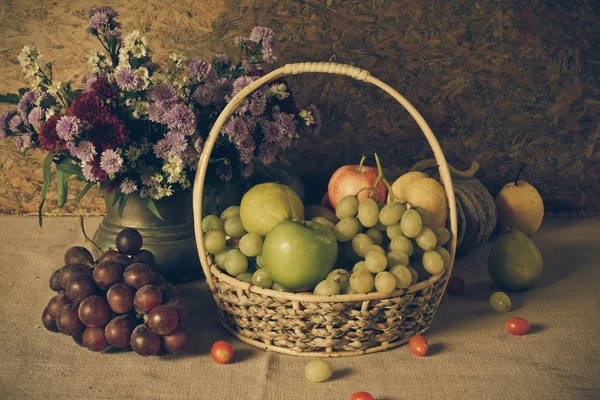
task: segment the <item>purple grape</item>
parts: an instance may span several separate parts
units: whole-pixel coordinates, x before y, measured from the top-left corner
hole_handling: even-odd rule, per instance
[[[122,315],[113,319],[106,325],[105,332],[105,337],[111,345],[117,348],[125,348],[130,345],[130,339],[133,331],[138,324],[131,315]]]
[[[121,253],[114,249],[109,249],[102,253],[97,260],[98,263],[109,259]]]
[[[107,289],[116,284],[122,281],[123,268],[121,264],[115,261],[105,260],[96,265],[93,272],[93,278],[96,283],[103,289]]]
[[[83,333],[85,326],[79,318],[78,315],[78,307],[76,303],[71,303],[63,306],[60,310],[56,318],[56,324],[60,332],[66,335],[71,336],[75,336]]]
[[[51,298],[47,306],[48,313],[52,318],[56,318],[60,310],[63,306],[72,302],[68,295],[64,293],[60,293]]]
[[[149,327],[155,334],[160,335],[165,335],[171,333],[177,327],[178,321],[178,315],[176,311],[173,307],[165,305],[161,305],[154,308],[148,315],[147,323]]]
[[[85,347],[92,351],[98,352],[104,350],[110,346],[110,344],[107,340],[105,336],[105,326],[93,327],[87,326],[83,332],[82,341]]]
[[[150,330],[150,328],[143,324],[139,324],[134,330],[131,335],[130,344],[133,350],[138,354],[144,356],[148,356],[156,354],[160,348],[161,344],[161,338]]]
[[[182,351],[186,348],[189,343],[189,336],[182,326],[178,326],[174,331],[169,334],[162,336],[162,344],[164,348],[168,351],[172,353],[178,353]]]
[[[115,241],[117,249],[120,253],[131,255],[138,253],[142,247],[143,243],[143,239],[140,233],[136,230],[132,228],[125,228],[118,234]]]
[[[93,279],[90,275],[86,274],[77,274],[72,276],[67,285],[66,290],[68,296],[73,302],[78,303],[87,297],[94,295],[97,291],[97,286]]]
[[[87,327],[97,327],[105,325],[109,321],[112,311],[106,299],[100,296],[95,295],[86,298],[80,303],[78,312],[79,318]]]
[[[52,274],[49,280],[49,285],[52,291],[58,292],[62,290],[63,289],[61,285],[60,286],[59,275],[61,269],[56,269]]]
[[[59,273],[59,280],[60,286],[65,290],[67,285],[71,277],[77,274],[85,274],[92,275],[92,270],[87,266],[82,264],[78,264],[72,263],[74,264],[68,264],[62,267]]]
[[[134,263],[125,269],[123,276],[124,278],[124,282],[133,288],[138,289],[146,285],[150,285],[154,283],[155,279],[155,272],[148,266],[144,264],[138,263]]]
[[[167,301],[172,298],[177,297],[179,294],[177,288],[173,285],[169,283],[164,283],[157,286],[160,288],[164,300]]]
[[[178,320],[181,321],[185,319],[187,317],[188,313],[188,307],[187,303],[183,298],[179,297],[176,297],[171,299],[166,302],[166,305],[170,306],[175,309],[178,315]]]
[[[64,259],[65,264],[81,264],[88,265],[93,263],[94,261],[92,254],[84,247],[80,246],[76,246],[69,248],[65,254]]]
[[[142,249],[132,257],[134,262],[137,263],[142,263],[147,265],[153,269],[154,271],[156,267],[156,260],[154,255],[151,251],[144,249]]]
[[[151,285],[147,285],[142,287],[135,293],[134,300],[134,307],[137,312],[141,314],[147,314],[153,309],[162,303],[162,295],[161,291],[157,286]]]
[[[51,317],[48,313],[48,308],[46,307],[43,312],[42,317],[42,322],[46,329],[52,332],[59,332],[58,328],[56,324],[56,319]]]
[[[134,303],[134,289],[124,283],[118,283],[110,288],[107,293],[107,300],[111,309],[117,313],[123,314],[128,312],[133,309]]]
[[[133,264],[133,259],[128,256],[124,254],[119,253],[108,259],[110,261],[114,261],[120,264],[123,268],[124,269],[128,267],[129,265]]]

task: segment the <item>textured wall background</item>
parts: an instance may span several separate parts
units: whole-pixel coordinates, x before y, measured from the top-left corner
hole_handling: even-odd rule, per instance
[[[460,168],[475,159],[483,166],[479,176],[494,195],[514,174],[522,162],[530,163],[523,177],[538,188],[545,200],[547,211],[584,215],[600,215],[600,118],[600,3],[592,0],[567,1],[539,0],[522,1],[344,0],[233,0],[199,1],[120,0],[104,2],[118,9],[125,30],[140,29],[153,41],[159,61],[175,50],[193,56],[206,56],[222,49],[220,41],[230,43],[234,36],[247,34],[255,24],[271,26],[280,37],[280,64],[297,61],[334,61],[352,64],[366,69],[401,92],[420,110],[435,132],[450,162]],[[299,76],[289,80],[300,99],[316,103],[322,109],[324,128],[316,141],[306,137],[287,157],[306,179],[314,181],[314,198],[323,191],[328,177],[340,164],[357,162],[362,154],[377,151],[385,164],[407,166],[431,153],[410,116],[378,91],[346,78],[326,76]],[[87,11],[96,1],[41,0],[11,1],[0,1],[0,92],[13,91],[24,84],[15,58],[23,45],[31,43],[43,49],[47,58],[56,60],[56,75],[62,79],[79,78],[85,73],[84,53],[96,43],[85,32]],[[0,213],[36,212],[41,184],[40,154],[31,153],[25,160],[14,152],[12,144],[0,144]],[[90,196],[75,210],[71,204],[59,211],[48,206],[49,212],[101,213],[103,206],[98,196]]]

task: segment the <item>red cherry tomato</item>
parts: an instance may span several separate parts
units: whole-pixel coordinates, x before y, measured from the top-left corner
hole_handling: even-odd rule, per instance
[[[356,392],[350,396],[349,400],[374,400],[373,396],[371,395],[367,392]]]
[[[514,317],[507,320],[506,324],[506,328],[507,332],[513,335],[523,335],[527,333],[530,329],[530,325],[525,319]]]
[[[465,285],[463,280],[459,277],[453,277],[448,281],[447,288],[447,292],[450,294],[455,295],[459,295],[463,293],[464,291],[464,287]]]
[[[421,335],[417,335],[412,337],[409,341],[409,347],[412,353],[418,356],[424,356],[427,354],[428,348],[428,343],[426,339],[422,336]]]
[[[211,355],[214,361],[221,364],[226,364],[230,362],[233,356],[234,351],[230,343],[223,341],[218,341],[213,344],[211,351]]]

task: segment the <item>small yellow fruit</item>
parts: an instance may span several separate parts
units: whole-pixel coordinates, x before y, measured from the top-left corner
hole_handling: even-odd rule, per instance
[[[282,221],[287,220],[298,221],[304,218],[304,207],[300,198],[296,192],[287,186],[272,182],[267,182],[253,187],[247,192],[243,196],[240,206],[240,218],[243,226],[246,231],[256,233],[264,237],[274,227]]]
[[[405,174],[399,177],[392,185],[392,191],[397,200],[403,203],[407,202],[406,197],[407,191],[407,187],[413,182],[420,179],[427,178],[427,174],[417,171],[413,171]],[[390,197],[388,194],[388,204],[390,201]]]
[[[433,227],[445,226],[446,221],[448,214],[448,209],[447,200],[444,188],[439,182],[434,179],[426,177],[421,179],[415,180],[406,187],[405,195],[406,201],[415,207],[419,207],[427,212],[430,216]]]
[[[518,180],[516,184],[512,182],[504,186],[497,196],[495,200],[498,212],[498,220],[501,228],[507,227],[518,230],[528,236],[536,232],[542,224],[544,212],[544,206],[543,201],[538,191],[530,184],[522,180]]]
[[[327,207],[319,205],[313,205],[309,206],[305,206],[304,208],[305,220],[312,220],[316,217],[321,217],[326,219],[330,221],[335,224],[339,221],[334,211]]]

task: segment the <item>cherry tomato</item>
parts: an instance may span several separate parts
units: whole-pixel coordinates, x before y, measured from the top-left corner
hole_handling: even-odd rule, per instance
[[[453,277],[448,281],[447,288],[447,292],[450,294],[455,295],[459,295],[463,293],[464,291],[464,281],[459,277]]]
[[[506,328],[507,332],[513,335],[523,335],[527,333],[530,329],[530,324],[525,319],[514,317],[507,320],[506,324]]]
[[[371,395],[367,392],[356,392],[350,396],[349,400],[374,400],[373,396]]]
[[[428,343],[426,339],[422,336],[421,335],[417,335],[412,337],[409,341],[409,347],[412,353],[418,356],[424,356],[427,354],[428,348]]]
[[[211,355],[214,361],[221,364],[226,364],[230,362],[233,356],[234,351],[230,343],[223,341],[218,341],[213,344],[211,351]]]

